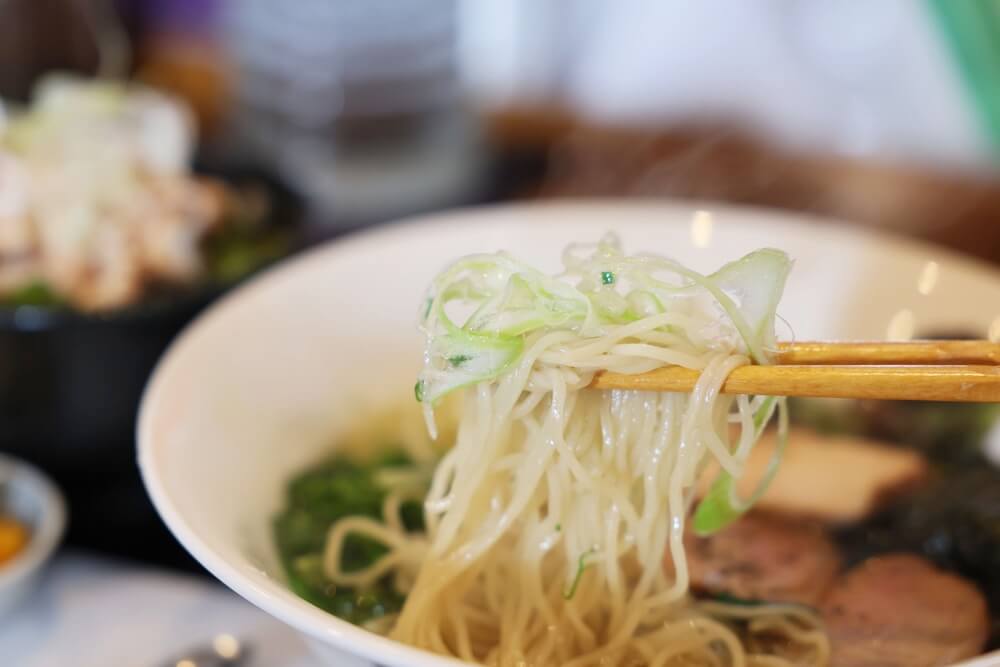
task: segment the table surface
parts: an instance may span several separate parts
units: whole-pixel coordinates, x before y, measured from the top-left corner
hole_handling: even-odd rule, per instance
[[[148,568],[73,551],[59,554],[43,574],[38,588],[23,605],[0,620],[0,651],[4,665],[23,667],[113,667],[117,666],[158,667],[191,647],[206,643],[219,634],[230,634],[249,644],[253,654],[248,666],[319,667],[297,633],[216,583],[192,576]]]

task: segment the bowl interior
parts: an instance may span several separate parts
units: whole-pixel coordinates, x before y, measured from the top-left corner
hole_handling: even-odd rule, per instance
[[[559,253],[568,240],[593,241],[609,230],[619,233],[628,251],[648,250],[668,254],[706,272],[761,245],[786,249],[797,261],[780,310],[798,338],[874,338],[940,329],[964,329],[983,336],[1000,315],[1000,281],[995,273],[938,249],[860,234],[845,227],[798,220],[768,211],[713,207],[713,225],[692,230],[693,207],[684,205],[567,203],[463,212],[383,228],[328,245],[266,273],[215,306],[172,346],[147,390],[139,423],[140,461],[147,487],[166,522],[188,549],[215,574],[253,602],[312,635],[387,664],[455,664],[404,649],[340,622],[286,591],[271,542],[270,521],[280,506],[283,486],[289,475],[331,451],[344,430],[381,406],[412,399],[413,380],[420,362],[420,337],[413,324],[430,278],[456,255],[505,249],[544,268],[557,269]]]

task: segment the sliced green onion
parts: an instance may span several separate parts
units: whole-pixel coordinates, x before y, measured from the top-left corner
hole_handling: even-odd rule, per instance
[[[624,256],[615,238],[606,236],[589,256],[563,255],[567,270],[559,276],[549,276],[504,253],[474,255],[457,261],[434,279],[420,322],[427,340],[421,400],[433,404],[453,390],[495,378],[516,364],[523,352],[526,338],[536,332],[564,330],[583,335],[600,335],[606,326],[623,324],[676,307],[687,308],[690,298],[700,292],[716,300],[755,363],[767,363],[767,350],[773,346],[775,311],[791,262],[782,251],[763,249],[750,254],[706,276],[664,257]],[[669,272],[681,278],[678,284],[666,283],[657,276]],[[448,312],[472,312],[457,323]],[[619,283],[635,286],[627,292],[619,290]],[[594,285],[593,275],[600,275],[600,285]]]
[[[586,562],[587,557],[593,555],[597,551],[592,548],[579,556],[577,570],[573,580],[569,589],[563,592],[563,597],[568,600],[572,599],[575,595],[585,569],[591,565]]]
[[[777,407],[779,414],[777,441],[774,453],[758,486],[748,499],[742,500],[738,497],[733,477],[725,471],[721,471],[708,492],[696,508],[692,522],[692,527],[695,533],[702,536],[707,536],[729,525],[754,505],[766,491],[777,472],[787,444],[788,418],[785,398],[768,397],[754,414],[755,439],[759,438],[763,430]]]

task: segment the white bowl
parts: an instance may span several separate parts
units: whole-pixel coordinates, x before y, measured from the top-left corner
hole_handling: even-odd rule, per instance
[[[6,613],[14,609],[32,590],[45,563],[51,557],[59,543],[65,527],[65,506],[62,496],[53,483],[33,466],[4,455],[0,453],[0,482],[2,510],[28,526],[30,538],[26,547],[11,560],[0,566],[0,622]]]
[[[176,341],[158,367],[143,399],[138,429],[140,468],[153,501],[173,533],[205,567],[246,599],[305,633],[331,665],[430,667],[462,664],[367,633],[305,602],[285,587],[269,531],[288,476],[324,455],[356,417],[371,407],[409,398],[420,359],[420,339],[413,323],[424,291],[434,273],[454,257],[472,252],[506,249],[543,267],[554,268],[567,240],[594,240],[610,229],[620,234],[628,251],[653,250],[679,258],[704,271],[762,245],[785,248],[797,260],[780,312],[793,325],[798,338],[880,338],[938,329],[963,329],[981,335],[1000,332],[1000,273],[937,248],[771,211],[700,204],[713,212],[714,223],[692,225],[692,204],[587,202],[518,206],[455,212],[375,229],[326,245],[266,273],[218,303]]]

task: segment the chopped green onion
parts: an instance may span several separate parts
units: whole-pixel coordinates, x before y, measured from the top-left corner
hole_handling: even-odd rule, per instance
[[[775,451],[762,479],[753,493],[748,499],[742,500],[737,497],[734,479],[724,471],[719,474],[709,491],[696,508],[692,522],[692,527],[695,533],[702,536],[707,536],[727,526],[753,506],[766,490],[775,476],[786,446],[788,425],[786,403],[784,398],[768,397],[753,415],[755,438],[759,438],[764,428],[777,408],[779,413],[777,440]]]
[[[667,312],[686,303],[692,293],[702,292],[714,299],[725,313],[732,332],[741,338],[747,354],[757,363],[768,362],[766,350],[773,348],[775,312],[791,263],[785,252],[766,249],[753,252],[707,276],[666,258],[625,255],[614,237],[603,238],[592,255],[572,258],[561,275],[548,275],[502,252],[461,258],[434,279],[421,323],[426,342],[421,401],[433,404],[452,391],[496,378],[520,361],[527,336],[542,330],[565,331],[587,336],[609,325],[624,325],[646,316]],[[452,303],[471,315],[457,321],[451,320]],[[671,273],[680,280],[666,283],[660,276]],[[599,286],[588,277],[600,276]],[[634,289],[625,290],[619,285],[632,285]],[[615,271],[603,269],[611,264]]]
[[[732,476],[727,473],[721,473],[696,509],[692,522],[694,533],[700,536],[710,535],[729,525],[744,512],[731,502],[734,481]]]
[[[582,577],[584,571],[590,564],[586,563],[587,557],[596,553],[596,549],[592,548],[580,555],[578,562],[578,567],[572,583],[569,589],[563,593],[563,597],[568,600],[574,597]]]
[[[741,598],[725,593],[722,593],[711,596],[713,600],[720,603],[733,605],[753,607],[767,604],[766,602],[754,599]]]

